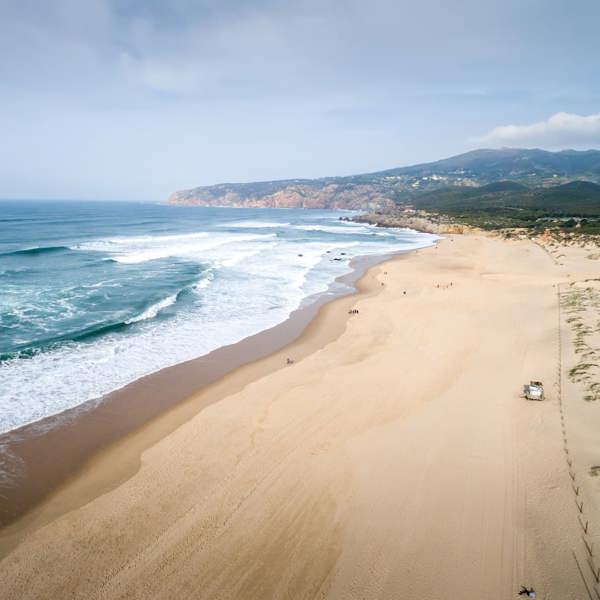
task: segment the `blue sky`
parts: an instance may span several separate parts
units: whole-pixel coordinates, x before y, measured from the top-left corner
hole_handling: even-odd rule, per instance
[[[0,5],[0,197],[40,197],[161,200],[176,189],[220,182],[350,174],[433,160],[480,146],[600,148],[600,3],[596,0],[418,0],[294,0],[288,1],[168,0],[5,0]]]

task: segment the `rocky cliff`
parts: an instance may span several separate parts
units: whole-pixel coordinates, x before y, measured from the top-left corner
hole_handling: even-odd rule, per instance
[[[377,212],[358,215],[346,220],[361,223],[366,223],[382,227],[407,228],[426,233],[439,234],[461,234],[473,229],[465,225],[454,222],[450,219],[444,216],[411,209],[397,208],[385,213]]]
[[[224,184],[216,186],[202,187],[176,192],[170,196],[168,203],[172,204],[187,205],[268,208],[312,208],[378,210],[394,207],[395,203],[387,190],[382,186],[375,184],[349,184],[327,183],[316,185],[312,182],[283,182],[277,187],[273,181],[263,184]]]

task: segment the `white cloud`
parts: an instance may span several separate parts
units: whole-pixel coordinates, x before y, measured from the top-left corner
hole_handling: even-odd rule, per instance
[[[494,128],[484,136],[470,140],[476,143],[492,146],[531,146],[551,148],[587,148],[600,145],[600,113],[585,116],[563,112],[559,112],[544,121],[521,125],[505,125]]]

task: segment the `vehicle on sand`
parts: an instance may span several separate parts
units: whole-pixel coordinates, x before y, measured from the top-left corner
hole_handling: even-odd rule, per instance
[[[542,401],[544,400],[544,391],[542,382],[538,381],[531,381],[529,385],[524,385],[523,390],[524,397],[529,400]]]

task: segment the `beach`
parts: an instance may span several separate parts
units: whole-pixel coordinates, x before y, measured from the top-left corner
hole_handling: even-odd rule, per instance
[[[371,267],[358,284],[359,293],[326,303],[296,341],[265,357],[243,364],[105,449],[32,512],[2,531],[0,575],[2,598],[440,598],[480,597],[499,600],[516,596],[521,585],[535,586],[539,598],[578,599],[591,597],[593,582],[563,442],[562,424],[559,291],[571,281],[594,277],[597,262],[574,250],[563,261],[530,240],[509,241],[481,234],[449,235],[437,244]],[[532,379],[545,382],[546,402],[526,402],[521,396],[522,385]]]

